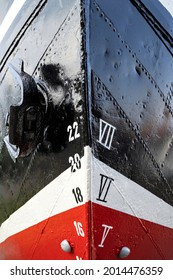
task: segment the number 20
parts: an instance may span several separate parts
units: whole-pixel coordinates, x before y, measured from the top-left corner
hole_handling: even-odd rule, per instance
[[[76,172],[76,170],[81,168],[81,161],[80,157],[78,153],[76,153],[73,158],[71,155],[69,158],[69,162],[71,165],[71,170],[72,174],[74,172]]]

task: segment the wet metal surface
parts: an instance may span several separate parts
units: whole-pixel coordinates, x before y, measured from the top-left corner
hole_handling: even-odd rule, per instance
[[[172,155],[173,151],[172,144],[173,138],[173,114],[172,103],[173,81],[172,74],[173,68],[171,51],[159,37],[143,16],[139,12],[130,1],[122,1],[118,3],[111,0],[110,10],[103,0],[92,3],[91,16],[91,43],[90,52],[92,73],[91,74],[91,81],[92,126],[93,152],[96,157],[164,200],[169,204],[173,205]],[[118,17],[119,9],[123,10],[122,17]]]
[[[9,48],[6,55],[1,59],[0,86],[1,90],[0,97],[0,109],[1,123],[0,146],[1,150],[0,161],[0,223],[7,219],[10,215],[55,178],[70,166],[69,157],[77,153],[82,157],[86,131],[84,128],[85,123],[84,94],[83,59],[83,49],[82,45],[83,37],[80,27],[81,23],[81,10],[80,1],[61,1],[44,1],[44,4],[35,18],[33,18],[29,26],[21,37],[12,53]],[[21,87],[20,79],[16,79],[16,74],[10,72],[9,63],[13,64],[13,68],[18,67],[21,59],[23,59],[25,75],[22,71],[23,83]],[[33,106],[31,98],[27,99],[27,94],[31,95],[38,95],[38,91],[42,92],[42,96],[37,99],[37,109],[33,115]],[[20,147],[19,157],[16,153],[16,163],[12,160],[9,146],[16,147]],[[80,137],[70,142],[69,135],[75,129]],[[28,90],[26,95],[22,95],[23,87],[25,87],[25,78]],[[26,80],[32,78],[35,82],[34,89]],[[4,138],[8,135],[10,131],[9,144],[5,145]],[[16,128],[20,137],[16,137]],[[19,15],[28,11],[24,9]],[[42,128],[38,129],[40,120]],[[11,120],[6,117],[11,114]],[[19,28],[20,20],[16,23]],[[40,111],[44,106],[44,112]],[[25,145],[28,141],[29,146]]]
[[[126,0],[109,0],[109,6],[105,0],[89,1],[70,0],[58,1],[34,0],[30,6],[29,0],[17,16],[12,27],[14,31],[9,30],[4,38],[0,55],[0,207],[0,223],[6,220],[9,216],[68,168],[71,167],[71,173],[75,172],[73,163],[75,156],[80,168],[80,159],[84,154],[84,146],[90,145],[94,157],[138,184],[173,207],[173,181],[172,177],[173,167],[172,163],[173,153],[173,90],[172,33],[170,17],[166,18],[159,13],[158,4],[150,3],[152,1]],[[107,169],[100,176],[101,192],[105,181],[108,185],[108,191],[113,180],[110,174],[106,174]],[[19,68],[22,59],[24,66],[19,76],[10,72],[9,63],[13,69]],[[100,191],[97,201],[107,202],[105,195],[101,201]],[[27,88],[24,94],[25,84]]]

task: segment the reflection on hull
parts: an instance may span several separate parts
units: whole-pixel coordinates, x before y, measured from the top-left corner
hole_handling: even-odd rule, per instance
[[[160,3],[151,3],[147,0],[97,1],[84,0],[42,1],[25,2],[0,44],[2,48],[0,52],[0,208],[0,259],[169,259],[173,259],[173,255],[170,250],[173,240],[173,207],[172,152],[173,118],[172,99],[173,88],[172,71],[172,17],[165,11]]]

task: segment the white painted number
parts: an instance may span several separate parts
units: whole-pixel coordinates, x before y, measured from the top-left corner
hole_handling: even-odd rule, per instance
[[[67,127],[67,131],[69,134],[69,142],[71,142],[80,137],[79,128],[78,123],[76,121],[72,124],[74,125],[70,125]]]
[[[69,158],[69,162],[71,165],[71,170],[72,174],[74,172],[76,172],[76,170],[81,168],[81,160],[79,154],[76,153],[73,158],[71,155]]]
[[[85,236],[82,226],[83,225],[79,222],[74,221],[74,225],[76,229],[77,235],[83,237]]]

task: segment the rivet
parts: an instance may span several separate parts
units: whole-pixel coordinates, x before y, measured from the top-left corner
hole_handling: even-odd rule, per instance
[[[67,240],[63,240],[60,245],[63,251],[68,253],[71,252],[72,249],[68,241]]]
[[[130,250],[128,247],[123,247],[120,252],[119,255],[120,258],[124,258],[128,257],[131,251]]]
[[[136,65],[135,69],[138,75],[140,76],[141,74],[141,69],[137,66]]]

